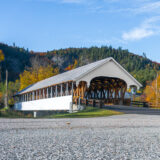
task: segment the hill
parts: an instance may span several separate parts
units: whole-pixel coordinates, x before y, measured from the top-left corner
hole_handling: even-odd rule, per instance
[[[48,63],[53,65],[53,67],[57,67],[57,65],[60,69],[60,72],[64,72],[68,66],[73,66],[76,60],[78,62],[75,67],[81,66],[92,62],[98,60],[109,57],[112,57],[118,62],[128,71],[138,80],[144,85],[145,85],[147,81],[150,81],[154,79],[156,75],[156,70],[160,70],[160,64],[152,61],[145,56],[140,56],[132,53],[119,47],[118,49],[113,48],[110,46],[103,46],[99,48],[98,47],[84,48],[71,48],[55,50],[50,51],[46,52],[37,52],[29,51],[26,49],[14,46],[9,46],[5,44],[0,43],[0,50],[2,50],[5,55],[5,61],[1,63],[2,73],[2,80],[4,80],[5,74],[5,69],[7,68],[9,72],[9,80],[14,81],[19,78],[19,74],[23,72],[25,68],[30,67],[31,58],[39,56],[39,59],[42,59],[44,63]]]

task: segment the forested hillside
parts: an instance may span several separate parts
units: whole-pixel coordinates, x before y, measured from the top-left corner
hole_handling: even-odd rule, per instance
[[[119,47],[118,49],[115,49],[110,46],[109,47],[105,46],[99,48],[98,47],[84,48],[69,48],[65,49],[55,50],[45,53],[41,53],[41,57],[42,56],[46,57],[51,60],[61,68],[61,72],[65,70],[67,66],[72,65],[75,63],[75,59],[77,61],[77,65],[76,67],[84,65],[104,58],[111,57],[112,57],[118,62],[128,71],[138,80],[145,86],[146,82],[154,79],[156,75],[156,71],[160,69],[160,64],[155,62],[153,62],[146,57],[145,54],[143,56],[139,56],[129,52],[128,50],[123,50]]]
[[[38,53],[38,52],[29,51],[23,48],[16,47],[15,45],[11,46],[10,46],[0,43],[0,50],[2,50],[5,56],[5,60],[0,64],[2,69],[1,74],[2,72],[2,79],[4,82],[5,76],[5,69],[7,68],[9,72],[9,80],[14,81],[19,78],[19,74],[23,72],[25,68],[26,69],[31,66],[31,59],[34,57],[39,57],[40,60],[43,60],[43,63],[47,63],[52,65],[54,67],[58,67],[60,70],[60,72],[65,72],[63,71],[67,70],[80,66],[87,64],[94,61],[109,57],[112,57],[117,61],[128,71],[144,85],[145,85],[147,81],[150,81],[154,79],[156,74],[155,75],[156,71],[160,69],[160,64],[147,59],[145,55],[143,56],[139,56],[129,52],[128,50],[124,50],[120,48],[116,49],[115,49],[110,46],[105,46],[98,48],[99,47],[83,48],[71,48],[56,50],[45,52]]]

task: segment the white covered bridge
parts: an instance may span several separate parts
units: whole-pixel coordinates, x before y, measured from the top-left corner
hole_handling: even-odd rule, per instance
[[[100,102],[106,103],[123,104],[125,100],[124,98],[127,88],[134,87],[138,89],[143,86],[130,74],[119,64],[112,58],[107,58],[102,60],[101,60],[63,73],[46,79],[29,86],[16,94],[17,100],[14,107],[17,110],[24,110],[28,111],[32,110],[36,111],[41,110],[68,110],[72,108],[74,103],[74,108],[78,104],[91,104],[93,105],[97,103],[102,103]]]

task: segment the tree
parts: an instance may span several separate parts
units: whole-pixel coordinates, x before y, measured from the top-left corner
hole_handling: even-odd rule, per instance
[[[29,70],[25,70],[21,75],[20,73],[20,89],[18,90],[21,90],[25,88],[30,85],[42,80],[53,76],[59,73],[59,69],[58,68],[54,68],[50,65],[46,66],[48,67],[41,66],[38,68],[29,68]]]
[[[75,60],[73,65],[70,65],[64,69],[67,71],[74,69],[77,67],[78,62],[79,61]]]
[[[0,62],[4,61],[5,57],[3,52],[4,51],[0,50]]]
[[[147,84],[147,85],[144,91],[145,96],[145,100],[153,106],[158,107],[160,107],[160,76],[157,72],[157,76],[156,79],[151,82],[152,83]]]

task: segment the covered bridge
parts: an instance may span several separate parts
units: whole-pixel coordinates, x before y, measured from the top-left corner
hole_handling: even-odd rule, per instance
[[[134,87],[138,89],[143,86],[130,74],[118,63],[112,58],[105,58],[107,59],[100,60],[78,68],[57,75],[38,82],[34,84],[29,86],[16,94],[17,100],[14,107],[17,110],[69,110],[78,105],[76,104],[88,104],[105,103],[123,104],[125,95],[127,88]]]

